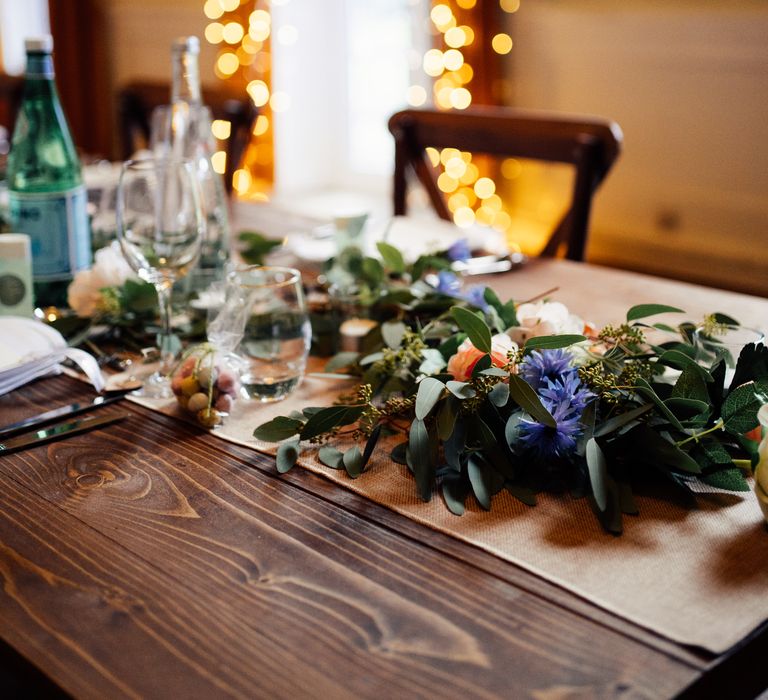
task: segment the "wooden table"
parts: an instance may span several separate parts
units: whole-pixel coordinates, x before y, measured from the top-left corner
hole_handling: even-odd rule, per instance
[[[225,442],[189,424],[125,402],[104,411],[127,411],[130,417],[104,429],[0,458],[0,635],[5,643],[4,688],[69,693],[77,697],[474,698],[675,697],[753,697],[762,689],[768,636],[765,626],[736,649],[718,658],[669,642],[489,554],[417,524],[302,469],[278,477],[271,458]],[[766,325],[768,301],[578,264],[538,260],[520,272],[490,279],[500,294],[522,299],[559,285],[556,297],[595,323],[621,319],[627,307],[640,302],[672,303],[687,309],[692,318],[712,310],[728,312],[751,324]],[[0,399],[1,424],[92,394],[89,387],[65,376],[36,382]]]

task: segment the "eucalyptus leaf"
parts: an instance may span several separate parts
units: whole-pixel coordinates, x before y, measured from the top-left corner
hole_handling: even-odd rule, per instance
[[[296,439],[281,444],[278,448],[276,455],[276,463],[277,471],[282,474],[288,472],[296,463],[298,456],[298,449],[299,441]]]
[[[392,349],[397,349],[400,347],[407,328],[405,324],[399,321],[382,323],[381,328],[381,332],[383,340],[388,347]]]
[[[451,309],[451,314],[458,325],[467,335],[474,346],[479,350],[486,353],[491,353],[492,349],[491,331],[487,324],[476,314],[462,307],[454,306]]]
[[[407,465],[406,454],[406,450],[408,445],[407,441],[400,443],[393,448],[390,454],[390,458],[396,463],[403,465]]]
[[[620,414],[600,424],[594,431],[594,437],[603,437],[636,420],[653,408],[653,404],[647,403]]]
[[[341,352],[333,356],[326,364],[324,368],[326,372],[332,372],[340,369],[347,368],[355,364],[361,354],[357,352],[344,351],[346,352]]]
[[[437,413],[436,426],[439,438],[444,441],[449,438],[453,431],[457,416],[457,403],[455,399],[451,397],[447,397],[441,401]]]
[[[441,492],[445,501],[446,505],[451,512],[459,516],[463,515],[465,511],[465,506],[464,504],[470,488],[469,482],[464,478],[458,475],[453,477],[444,477],[441,483]]]
[[[343,464],[349,476],[353,479],[357,478],[362,473],[363,465],[363,458],[359,448],[356,445],[343,454]]]
[[[495,406],[499,408],[505,406],[510,396],[510,392],[508,384],[500,382],[495,385],[487,395],[488,400]]]
[[[476,397],[476,392],[469,383],[451,380],[446,383],[447,389],[455,396],[460,399],[466,399]]]
[[[650,399],[673,426],[682,432],[684,428],[679,420],[658,395],[646,380],[642,378],[637,378],[636,383],[635,390]]]
[[[490,510],[491,505],[492,489],[490,469],[486,463],[475,455],[470,455],[467,465],[467,471],[472,490],[479,504],[486,510]]]
[[[510,395],[518,405],[538,422],[552,428],[556,428],[557,424],[554,418],[541,402],[534,389],[521,377],[515,374],[509,374],[509,387]]]
[[[415,414],[417,419],[424,420],[429,414],[442,395],[446,385],[436,379],[431,377],[426,377],[419,382],[415,405]]]
[[[507,482],[505,485],[506,490],[515,498],[524,504],[530,507],[534,507],[537,503],[536,493],[530,488],[511,482]]]
[[[334,447],[327,445],[323,445],[318,452],[318,459],[324,465],[334,469],[344,469],[343,460],[344,453]]]
[[[255,429],[253,433],[254,437],[265,442],[278,442],[297,434],[302,430],[303,421],[283,416],[278,416],[272,420],[262,424]]]
[[[586,459],[593,497],[597,506],[600,511],[606,511],[608,506],[608,482],[609,478],[608,473],[607,462],[604,454],[597,441],[594,439],[589,440],[586,446]]]
[[[307,440],[330,431],[337,427],[347,425],[352,423],[359,419],[365,409],[365,405],[342,405],[325,408],[312,415],[302,429],[300,434],[301,440]]]
[[[375,426],[366,442],[362,458],[361,471],[364,471],[370,459],[382,433],[383,424],[381,422]]]
[[[524,345],[524,351],[527,352],[537,349],[554,349],[567,347],[586,340],[585,336],[577,334],[564,334],[562,335],[541,336],[529,338]]]
[[[640,304],[632,307],[628,310],[626,318],[628,323],[643,318],[663,313],[684,313],[684,311],[676,307],[660,304]]]
[[[410,459],[409,463],[414,475],[418,491],[422,499],[427,502],[431,499],[436,467],[431,460],[431,453],[429,435],[424,421],[415,418],[411,425],[409,433],[408,450]]]
[[[382,241],[378,241],[376,245],[377,249],[381,256],[385,267],[398,274],[401,274],[405,272],[405,261],[400,251],[392,245]]]
[[[492,376],[496,377],[505,378],[509,376],[509,372],[498,367],[493,366],[488,368],[481,371],[480,374],[486,376]]]

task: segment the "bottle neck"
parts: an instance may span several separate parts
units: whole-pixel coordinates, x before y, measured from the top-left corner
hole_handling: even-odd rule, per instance
[[[50,53],[36,52],[28,52],[27,57],[26,78],[53,80],[55,76],[52,57]]]
[[[198,54],[185,50],[173,52],[172,61],[172,88],[171,99],[172,103],[184,102],[193,105],[202,105],[198,60]]]

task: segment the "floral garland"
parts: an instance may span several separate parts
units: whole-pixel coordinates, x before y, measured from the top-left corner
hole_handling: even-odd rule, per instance
[[[632,307],[621,324],[594,330],[556,301],[543,300],[527,303],[501,302],[490,287],[468,296],[445,272],[431,285],[416,279],[394,250],[381,249],[386,284],[373,291],[370,312],[382,322],[367,338],[363,351],[339,353],[326,368],[360,376],[359,387],[327,407],[309,407],[257,426],[255,438],[279,443],[276,461],[280,473],[293,468],[303,444],[319,445],[319,461],[356,479],[365,471],[382,436],[399,434],[403,438],[390,453],[393,461],[407,466],[423,501],[440,493],[450,511],[460,516],[470,495],[485,509],[491,509],[494,495],[503,490],[532,507],[539,491],[569,492],[573,497],[588,497],[601,524],[609,533],[620,534],[624,515],[639,513],[633,494],[651,481],[663,481],[676,493],[694,502],[696,490],[749,491],[746,474],[758,464],[758,408],[768,401],[768,347],[748,344],[739,356],[732,379],[726,383],[726,354],[718,351],[711,362],[701,365],[693,339],[694,324],[649,324],[646,319],[681,309],[655,303]],[[715,313],[705,321],[709,342],[716,347],[720,327],[734,320]],[[341,452],[335,445],[351,436],[354,446]]]

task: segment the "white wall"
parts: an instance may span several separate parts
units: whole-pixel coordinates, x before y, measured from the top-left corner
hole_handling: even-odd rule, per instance
[[[666,2],[659,0],[527,0],[512,19],[511,30],[515,43],[510,58],[517,106],[596,114],[616,120],[625,132],[625,150],[596,199],[589,255],[591,260],[768,294],[768,17],[768,3],[747,0]]]
[[[0,0],[0,68],[8,74],[19,75],[23,73],[26,67],[25,38],[50,33],[49,25],[48,0]]]

